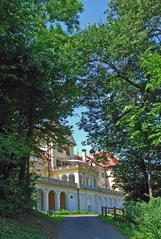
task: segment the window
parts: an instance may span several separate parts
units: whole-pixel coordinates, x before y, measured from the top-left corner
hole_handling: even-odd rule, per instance
[[[58,159],[57,161],[56,164],[57,162],[57,167],[61,167],[61,163]]]
[[[70,156],[70,148],[68,147],[66,147],[66,155]]]
[[[59,153],[63,153],[63,149],[59,146],[58,145],[57,150]]]

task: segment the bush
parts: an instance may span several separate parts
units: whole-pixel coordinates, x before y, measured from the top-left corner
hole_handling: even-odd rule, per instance
[[[139,228],[147,233],[150,233],[155,236],[156,239],[160,239],[161,237],[161,198],[155,198],[157,199],[152,199],[149,203],[145,203],[139,204],[140,214],[140,215],[137,222],[139,226]]]
[[[128,222],[130,224],[135,224],[136,226],[137,222],[137,218],[139,217],[139,211],[137,205],[137,203],[133,202],[129,202],[125,204],[124,213],[125,218],[126,222]]]
[[[126,205],[125,206],[125,219],[128,223],[132,223],[133,224],[139,229],[147,235],[147,238],[161,239],[161,198],[154,198],[148,203],[129,203]]]

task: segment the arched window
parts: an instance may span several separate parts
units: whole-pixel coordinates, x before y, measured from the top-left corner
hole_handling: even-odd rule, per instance
[[[67,181],[67,176],[66,175],[62,175],[61,178],[62,181]]]
[[[74,174],[70,174],[69,177],[69,182],[75,183],[75,178]]]

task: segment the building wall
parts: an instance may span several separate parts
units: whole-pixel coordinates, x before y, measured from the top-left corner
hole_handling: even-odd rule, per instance
[[[59,210],[61,209],[61,203],[60,196],[62,192],[65,196],[65,209],[67,210],[74,211],[79,210],[87,212],[91,212],[100,213],[101,211],[101,206],[114,207],[120,208],[123,207],[123,195],[113,195],[109,193],[103,193],[93,190],[89,190],[60,186],[37,184],[37,195],[38,201],[37,206],[38,210],[44,211],[46,212],[50,211]],[[55,204],[53,208],[49,208],[50,202],[50,200],[49,195],[51,191],[54,193],[54,200]]]

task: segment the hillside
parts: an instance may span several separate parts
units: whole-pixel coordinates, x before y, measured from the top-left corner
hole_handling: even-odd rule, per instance
[[[0,239],[57,239],[57,235],[59,227],[59,222],[58,222],[52,218],[46,215],[45,214],[32,212],[33,213],[26,213],[14,215],[6,217],[0,217]]]

